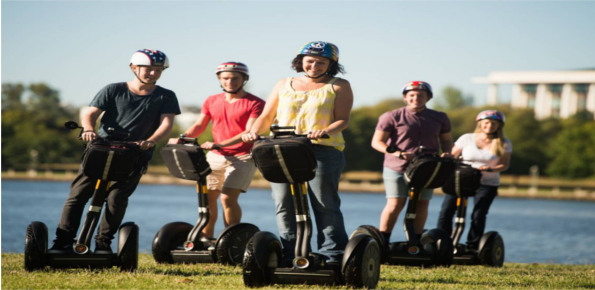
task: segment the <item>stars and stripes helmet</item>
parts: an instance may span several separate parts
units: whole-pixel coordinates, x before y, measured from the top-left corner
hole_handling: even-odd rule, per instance
[[[229,62],[225,62],[221,64],[217,67],[216,73],[217,75],[222,72],[236,72],[243,73],[246,77],[247,80],[249,77],[249,71],[248,66],[240,62],[235,62],[231,61]]]
[[[408,91],[413,90],[426,90],[431,98],[433,96],[433,92],[431,87],[429,83],[421,81],[412,81],[405,84],[402,91],[404,96]]]
[[[485,119],[489,119],[499,121],[503,123],[504,125],[505,121],[505,115],[502,113],[496,110],[484,110],[478,114],[475,120],[477,122]]]
[[[144,49],[140,49],[133,54],[130,61],[130,65],[147,66],[163,66],[164,69],[167,69],[169,66],[169,58],[162,52],[158,50]]]
[[[312,41],[314,42],[309,42],[302,46],[296,55],[305,55],[320,56],[325,57],[333,61],[337,62],[339,58],[339,50],[337,46],[331,43],[326,42],[322,41]]]

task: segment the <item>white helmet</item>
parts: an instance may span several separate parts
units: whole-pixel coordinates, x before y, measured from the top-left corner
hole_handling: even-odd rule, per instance
[[[130,65],[147,66],[163,66],[164,69],[167,69],[169,66],[169,58],[162,52],[158,50],[144,49],[140,49],[133,54],[130,61]]]

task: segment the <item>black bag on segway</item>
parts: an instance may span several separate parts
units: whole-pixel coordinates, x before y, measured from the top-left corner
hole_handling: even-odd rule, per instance
[[[449,180],[442,186],[442,191],[446,194],[458,196],[463,197],[468,197],[475,196],[477,190],[480,186],[480,182],[482,175],[481,171],[467,164],[459,164],[456,168],[453,174]]]
[[[170,173],[175,177],[182,179],[198,181],[202,176],[204,178],[212,172],[211,168],[201,147],[195,144],[169,144],[161,149],[161,155]]]
[[[315,176],[317,164],[313,147],[311,141],[303,136],[299,138],[286,138],[264,139],[256,142],[251,150],[254,161],[264,178],[270,182],[279,183],[283,183],[306,182],[312,180]]]
[[[407,168],[404,177],[409,187],[414,187],[420,189],[429,189],[441,187],[451,176],[455,168],[455,162],[450,158],[445,158],[431,154],[423,154],[415,157]]]
[[[83,154],[82,169],[84,175],[93,178],[108,181],[126,181],[132,176],[137,168],[137,164],[139,159],[140,149],[138,145],[130,143],[109,141],[101,138],[88,142]]]

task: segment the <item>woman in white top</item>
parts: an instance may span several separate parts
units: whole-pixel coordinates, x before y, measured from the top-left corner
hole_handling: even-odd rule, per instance
[[[467,246],[469,250],[477,250],[481,238],[485,230],[486,218],[490,207],[493,201],[498,194],[498,188],[500,181],[500,172],[507,170],[510,163],[512,148],[511,142],[504,138],[503,129],[505,122],[505,115],[495,110],[487,110],[479,113],[476,118],[477,126],[474,133],[465,134],[456,141],[452,151],[455,158],[462,156],[465,163],[482,171],[481,185],[474,198],[471,227],[467,239]],[[438,221],[438,227],[450,233],[452,232],[452,221],[457,208],[456,201],[458,197],[446,194]]]

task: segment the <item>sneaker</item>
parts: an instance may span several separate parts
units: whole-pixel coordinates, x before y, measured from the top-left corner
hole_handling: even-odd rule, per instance
[[[48,250],[48,254],[66,254],[73,253],[73,242],[72,240],[68,241],[64,241],[56,239],[52,242],[54,243],[52,247]]]
[[[108,254],[113,254],[113,252],[111,248],[111,242],[109,241],[100,240],[96,240],[96,245],[94,253],[97,254],[107,255]]]

